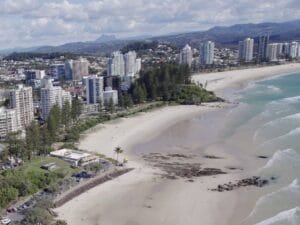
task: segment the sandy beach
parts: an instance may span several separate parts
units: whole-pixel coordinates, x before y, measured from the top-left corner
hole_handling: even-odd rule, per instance
[[[113,150],[116,146],[120,146],[126,151],[121,157],[127,157],[129,161],[129,167],[134,167],[133,171],[90,190],[70,201],[56,210],[60,218],[73,225],[151,225],[155,224],[168,225],[234,225],[244,217],[249,210],[246,203],[244,209],[239,209],[240,216],[235,215],[237,205],[241,191],[217,192],[207,190],[247,175],[247,170],[241,171],[236,168],[247,167],[246,163],[217,144],[220,133],[224,124],[223,112],[234,106],[224,103],[214,103],[200,106],[172,106],[161,108],[151,112],[143,113],[133,117],[125,118],[99,125],[82,136],[79,148],[100,153],[110,157],[115,157]],[[268,77],[300,71],[300,64],[289,64],[285,65],[196,75],[192,79],[203,84],[207,83],[207,89],[215,91],[221,96],[226,88],[237,88],[251,81]],[[161,165],[166,165],[171,162],[179,161],[189,166],[199,163],[202,168],[216,168],[227,174],[188,178],[184,177],[175,180],[162,177],[166,172]],[[155,161],[155,164],[145,160],[145,156],[149,157],[153,153],[160,153],[161,162]],[[178,156],[169,156],[173,154],[184,154],[183,159]],[[197,129],[194,133],[194,124],[199,125]],[[213,159],[208,156],[218,156]]]
[[[290,64],[257,68],[244,69],[242,70],[237,70],[222,72],[211,73],[197,74],[193,76],[193,81],[197,83],[198,81],[204,85],[207,83],[207,89],[214,91],[222,95],[222,90],[229,87],[238,87],[242,85],[246,84],[250,81],[257,80],[278,75],[288,74],[296,72],[299,72],[300,68],[300,63],[294,63]]]

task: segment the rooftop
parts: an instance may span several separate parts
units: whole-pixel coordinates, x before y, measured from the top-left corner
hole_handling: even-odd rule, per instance
[[[55,151],[54,151],[49,154],[52,156],[54,156],[62,158],[67,158],[73,160],[77,160],[75,161],[82,159],[91,155],[91,154],[83,152],[73,150],[69,149],[63,149]]]

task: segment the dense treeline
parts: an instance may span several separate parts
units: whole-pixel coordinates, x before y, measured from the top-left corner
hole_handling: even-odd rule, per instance
[[[31,60],[36,58],[49,59],[54,59],[58,58],[62,56],[68,59],[75,59],[79,56],[73,53],[64,53],[60,52],[48,53],[44,53],[26,52],[19,52],[21,53],[14,52],[16,53],[12,53],[4,58],[6,60],[22,61],[27,60]]]
[[[200,104],[203,102],[215,101],[219,99],[211,92],[206,91],[205,89],[200,86],[198,86],[191,81],[191,75],[189,67],[185,65],[171,64],[163,64],[158,67],[150,68],[140,73],[140,78],[135,81],[130,90],[130,93],[133,99],[134,103],[138,104],[148,100],[149,101],[163,100],[164,101],[174,101],[181,104]]]

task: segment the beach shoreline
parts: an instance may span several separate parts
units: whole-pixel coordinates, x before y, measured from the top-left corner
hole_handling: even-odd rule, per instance
[[[225,103],[214,103],[201,106],[176,106],[164,107],[148,113],[141,113],[136,116],[100,125],[92,132],[86,133],[80,143],[79,148],[103,154],[109,157],[114,157],[113,150],[117,145],[125,149],[125,155],[129,160],[129,166],[136,169],[131,172],[90,190],[80,195],[56,210],[61,218],[73,225],[104,224],[129,224],[170,224],[174,225],[189,224],[189,225],[198,224],[201,217],[201,224],[211,225],[218,224],[229,224],[236,209],[236,203],[238,199],[238,193],[234,192],[218,193],[209,191],[209,189],[230,181],[240,179],[240,172],[226,170],[227,174],[223,175],[210,176],[193,179],[193,183],[188,183],[186,179],[178,179],[173,181],[162,179],[158,176],[161,172],[158,168],[154,168],[145,163],[139,154],[131,150],[135,147],[159,137],[164,132],[178,123],[196,117],[200,117],[217,111],[221,108],[229,108],[235,106]],[[224,91],[228,88],[240,88],[252,81],[300,71],[300,64],[289,64],[285,65],[258,68],[197,75],[193,75],[193,80],[203,84],[207,83],[207,89],[211,90],[224,97]],[[199,159],[204,166],[217,168],[225,168],[232,165],[239,167],[241,163],[234,156],[227,153],[221,147],[207,152],[200,152],[199,157],[208,154],[219,156],[223,159],[212,160],[204,157]],[[221,202],[226,202],[226,209],[220,207]]]

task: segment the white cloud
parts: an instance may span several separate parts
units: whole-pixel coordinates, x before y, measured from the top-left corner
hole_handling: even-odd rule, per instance
[[[122,0],[0,0],[0,31],[2,35],[0,38],[0,48],[24,45],[57,44],[72,41],[82,41],[94,39],[104,33],[112,33],[122,37],[127,36],[145,34],[162,34],[173,32],[207,29],[212,26],[219,25],[227,25],[237,23],[260,22],[268,21],[273,22],[300,18],[300,7],[299,0],[209,0],[132,0],[128,1]]]
[[[22,13],[25,11],[29,10],[33,10],[40,6],[41,4],[42,3],[37,0],[0,0],[0,13],[3,14],[13,14]]]

